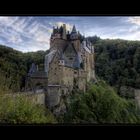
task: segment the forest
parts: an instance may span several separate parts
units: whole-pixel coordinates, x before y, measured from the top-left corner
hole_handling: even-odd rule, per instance
[[[6,120],[6,122],[28,123],[30,120],[30,123],[43,122],[43,123],[50,122],[57,122],[64,123],[62,122],[75,123],[136,123],[140,123],[140,111],[134,101],[134,94],[131,89],[140,89],[140,41],[132,41],[117,39],[102,39],[98,36],[88,37],[94,46],[95,50],[95,66],[96,76],[99,82],[93,86],[90,82],[89,85],[89,89],[86,94],[76,94],[71,97],[71,103],[68,107],[68,112],[63,116],[56,118],[51,113],[51,121],[45,121],[45,119],[42,121],[35,120],[27,117],[23,117],[26,114],[30,114],[27,110],[26,104],[29,105],[28,103],[25,103],[24,99],[21,103],[26,105],[22,106],[25,107],[23,112],[18,111],[21,109],[17,108],[18,116],[15,112],[14,116],[10,110],[12,105],[12,101],[9,105],[7,114],[3,112],[2,104],[0,110],[4,114],[0,116],[0,120]],[[40,70],[43,70],[44,60],[44,56],[50,51],[42,51],[23,53],[6,46],[0,45],[0,95],[7,93],[21,92],[24,91],[25,82],[27,73],[30,67],[33,62],[39,66]],[[42,107],[32,107],[34,108],[33,112],[37,112],[41,109],[39,117],[43,114]],[[21,121],[17,119],[21,114],[23,115]],[[1,97],[1,99],[1,105],[3,102]],[[20,98],[16,101],[21,100]],[[22,119],[26,118],[26,120]],[[74,110],[77,109],[78,111]]]

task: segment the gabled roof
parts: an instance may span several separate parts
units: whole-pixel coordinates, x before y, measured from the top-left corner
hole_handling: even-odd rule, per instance
[[[28,75],[30,75],[35,72],[37,71],[37,67],[34,62],[33,64],[32,62],[32,64],[29,70]]]
[[[65,52],[68,47],[72,47],[76,54],[77,54],[77,52],[74,46],[72,45],[74,44],[70,44],[66,45],[63,49],[63,54]]]
[[[52,62],[53,59],[57,51],[58,50],[52,50],[50,53],[45,56],[45,73],[46,71],[48,75],[49,66],[49,63]]]
[[[30,76],[30,77],[35,78],[47,78],[47,73],[43,71],[39,71],[32,73]]]

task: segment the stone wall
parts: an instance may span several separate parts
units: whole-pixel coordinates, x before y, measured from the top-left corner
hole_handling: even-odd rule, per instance
[[[61,39],[54,39],[50,44],[50,49],[55,49],[53,48],[61,50],[62,48],[68,44],[68,41]]]
[[[59,104],[61,95],[60,88],[59,86],[55,86],[51,85],[53,86],[48,86],[47,99],[46,97],[47,104],[49,107],[50,108],[57,106]]]
[[[65,97],[68,95],[65,95],[69,92],[64,93],[66,92],[62,92],[62,90],[65,91],[65,89],[61,87],[57,86],[55,86],[51,85],[53,86],[48,86],[48,92],[46,98],[46,104],[51,111],[52,111],[54,115],[58,115],[62,113],[63,114],[66,110],[66,106],[64,102],[65,102]]]
[[[80,51],[80,47],[81,45],[80,40],[75,40],[73,41],[72,42],[72,43],[74,46],[77,52]]]
[[[85,92],[86,90],[86,79],[81,77],[79,77],[78,80],[78,86],[79,90]]]
[[[44,89],[44,91],[46,91],[47,83],[48,80],[47,77],[28,77],[28,80],[26,81],[25,92],[32,91],[30,90],[34,91],[35,94],[36,92],[36,90],[40,87]]]
[[[59,66],[58,58],[57,54],[53,59],[51,63],[50,63],[48,75],[48,85],[51,85],[49,84],[54,85],[59,85],[61,81],[62,74],[62,70],[61,66]]]
[[[73,88],[73,82],[74,78],[73,80],[74,74],[74,70],[71,68],[67,67],[63,67],[63,77],[61,77],[62,79],[62,84],[66,86],[72,86]]]
[[[27,93],[22,92],[24,93],[10,94],[6,94],[6,96],[10,96],[13,97],[14,100],[16,97],[24,97],[28,99],[32,102],[36,104],[43,105],[45,106],[45,93],[41,93],[35,94],[31,92],[25,92]]]

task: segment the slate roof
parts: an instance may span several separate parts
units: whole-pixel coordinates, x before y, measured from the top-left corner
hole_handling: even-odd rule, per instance
[[[33,72],[30,76],[30,77],[35,78],[47,78],[47,73],[43,71],[36,71],[38,72]]]

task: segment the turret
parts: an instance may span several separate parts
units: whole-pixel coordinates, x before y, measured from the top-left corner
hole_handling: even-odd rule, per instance
[[[70,37],[71,40],[75,40],[78,39],[78,35],[76,29],[74,24]]]
[[[61,35],[59,31],[60,31],[58,27],[56,28],[53,27],[53,31],[51,35],[50,41],[50,45],[51,47],[51,43],[52,43],[54,39],[58,39],[61,38]]]
[[[74,24],[72,31],[72,33],[77,33],[75,25]]]
[[[32,64],[29,70],[28,75],[32,75],[31,74],[38,71],[38,69],[36,65],[34,64],[36,63],[32,63]]]

